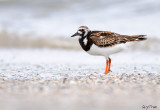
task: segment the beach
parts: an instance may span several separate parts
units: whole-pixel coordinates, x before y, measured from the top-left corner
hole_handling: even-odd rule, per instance
[[[89,110],[104,110],[108,109],[113,110],[145,110],[147,107],[151,109],[160,110],[160,93],[159,95],[160,87],[160,59],[158,54],[153,52],[147,52],[143,51],[139,52],[126,52],[111,56],[113,60],[111,68],[112,72],[106,75],[103,74],[105,67],[105,60],[103,57],[99,57],[91,56],[80,50],[47,49],[45,48],[43,49],[0,49],[1,54],[0,57],[0,106],[2,110],[29,110],[27,109],[34,110],[50,110],[57,109],[61,110],[65,109],[70,110],[82,110],[80,109]],[[148,59],[147,61],[144,59]]]

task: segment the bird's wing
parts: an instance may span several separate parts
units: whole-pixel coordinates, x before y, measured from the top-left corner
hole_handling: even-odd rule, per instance
[[[99,47],[108,47],[123,43],[134,41],[139,41],[143,39],[145,35],[134,35],[136,36],[121,35],[116,33],[105,31],[92,31],[91,36],[90,34],[90,39],[92,39],[93,43]]]

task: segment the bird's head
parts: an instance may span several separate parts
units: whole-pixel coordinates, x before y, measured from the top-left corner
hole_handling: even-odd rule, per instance
[[[77,29],[79,30],[73,35],[70,37],[80,36],[80,38],[85,37],[86,37],[89,32],[90,32],[89,28],[86,26],[81,26]]]

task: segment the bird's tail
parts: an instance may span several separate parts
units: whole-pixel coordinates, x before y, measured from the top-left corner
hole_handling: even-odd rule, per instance
[[[127,36],[127,39],[130,41],[142,41],[147,39],[145,36],[147,35],[133,35],[131,36]]]
[[[125,39],[128,39],[126,40],[130,42],[133,41],[142,41],[147,39],[145,36],[147,35],[133,35],[131,36],[124,36]]]

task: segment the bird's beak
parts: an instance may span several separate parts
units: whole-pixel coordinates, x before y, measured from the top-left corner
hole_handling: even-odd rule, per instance
[[[77,32],[70,37],[73,37],[79,35]]]

